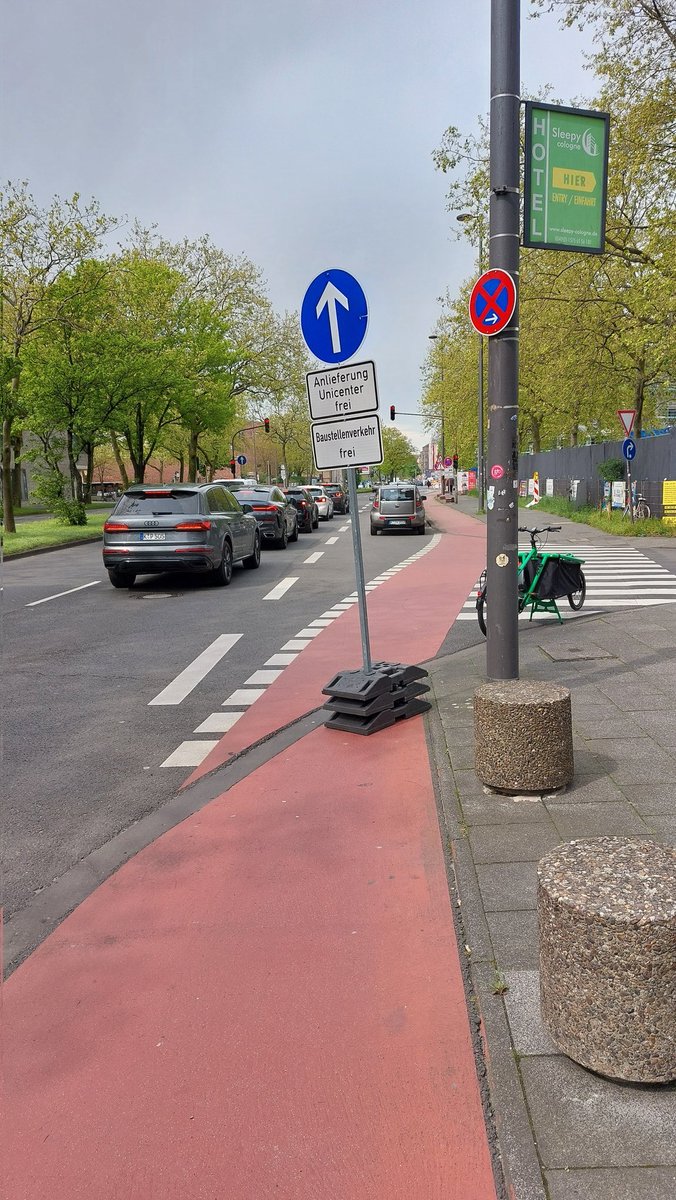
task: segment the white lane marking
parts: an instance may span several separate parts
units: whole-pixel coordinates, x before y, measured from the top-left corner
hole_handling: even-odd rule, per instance
[[[282,651],[302,651],[309,644],[308,641],[303,641],[295,639],[292,639],[285,643],[281,648]]]
[[[223,733],[229,731],[234,725],[244,714],[243,712],[218,712],[210,714],[194,731],[196,733]]]
[[[298,581],[298,577],[289,577],[284,579],[277,585],[266,595],[263,598],[263,600],[275,600],[279,599]]]
[[[218,740],[201,740],[199,741],[183,741],[159,766],[164,767],[194,767],[200,765],[209,752],[218,744]]]
[[[344,532],[348,530],[349,528],[349,524],[347,524],[339,528],[339,532]]]
[[[264,666],[275,667],[279,666],[284,667],[289,665],[298,657],[297,653],[278,653],[273,655],[265,662]]]
[[[241,638],[243,634],[233,634],[229,635],[221,635],[153,699],[149,702],[149,706],[156,705],[166,706],[179,704],[189,694],[236,643]]]
[[[223,702],[223,706],[228,705],[249,706],[264,694],[264,689],[251,688],[251,689],[242,688],[236,690]]]
[[[322,552],[315,552],[308,557],[304,562],[306,564],[312,564],[317,562],[324,554],[323,550]]]
[[[262,669],[256,671],[245,681],[245,685],[252,686],[268,685],[274,682],[283,672],[279,669],[273,670],[274,669],[266,670]]]
[[[344,609],[340,606],[338,606],[332,610],[328,610],[322,614],[320,619],[325,619],[329,618],[334,619],[341,614]]]
[[[320,618],[310,622],[310,628],[320,627],[324,628],[330,626],[336,618],[338,614],[331,614],[330,618]]]
[[[327,545],[332,545],[334,544],[339,540],[337,536],[334,536],[327,539],[324,544]]]
[[[69,589],[66,591],[52,595],[36,601],[28,603],[24,606],[29,607],[36,606],[61,597],[70,594],[95,586],[101,582],[100,579],[92,582]]]
[[[314,638],[321,632],[321,628],[313,628],[307,627],[302,629],[297,633],[296,638]]]

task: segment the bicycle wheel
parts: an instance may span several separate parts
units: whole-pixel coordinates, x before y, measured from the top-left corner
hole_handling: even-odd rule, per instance
[[[477,599],[477,618],[480,629],[484,637],[487,636],[486,617],[486,592],[484,591]]]
[[[568,594],[567,599],[570,607],[575,611],[579,611],[583,606],[586,595],[586,580],[582,571],[580,571],[581,587],[578,591]]]
[[[640,500],[636,506],[635,514],[638,519],[647,519],[650,517],[651,513],[649,506],[644,500]]]

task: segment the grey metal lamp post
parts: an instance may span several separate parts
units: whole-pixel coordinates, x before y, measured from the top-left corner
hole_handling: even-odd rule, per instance
[[[478,385],[477,408],[478,437],[477,452],[477,489],[480,513],[484,508],[485,486],[484,424],[484,396],[483,373],[484,340],[482,334],[477,334],[479,347],[478,352]],[[477,213],[460,213],[456,219],[461,222],[476,222],[478,239],[478,259],[479,275],[482,271],[482,236]]]
[[[444,370],[443,363],[443,349],[440,361],[440,365],[442,389],[442,402],[440,407],[441,425],[440,451],[441,455],[442,473],[441,480],[442,484],[441,491],[443,496],[445,492],[445,425],[443,401]],[[440,340],[440,335],[436,334],[428,335],[430,340]]]

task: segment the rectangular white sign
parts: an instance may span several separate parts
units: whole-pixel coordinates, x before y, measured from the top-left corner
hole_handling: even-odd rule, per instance
[[[306,380],[310,414],[313,420],[352,416],[357,414],[377,411],[378,405],[375,371],[375,365],[372,361],[325,368],[321,371],[313,372],[306,375]]]
[[[312,424],[311,428],[314,457],[317,471],[378,464],[383,461],[383,454],[380,423],[378,416],[355,417]]]

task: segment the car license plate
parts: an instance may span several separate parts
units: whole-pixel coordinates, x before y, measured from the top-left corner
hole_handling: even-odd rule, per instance
[[[390,520],[389,524],[398,526],[402,526],[406,524],[406,520],[402,520],[392,519],[394,520]]]
[[[143,532],[140,538],[144,541],[152,541],[154,542],[165,541],[167,535],[163,532]]]

